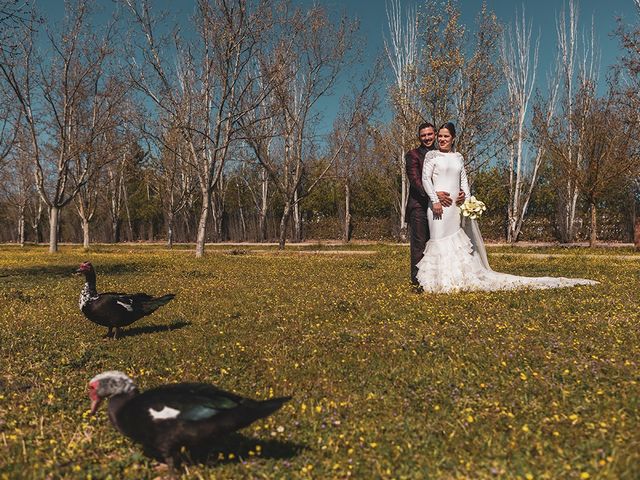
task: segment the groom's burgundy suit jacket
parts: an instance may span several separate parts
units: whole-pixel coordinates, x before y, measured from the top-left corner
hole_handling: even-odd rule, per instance
[[[405,165],[406,173],[410,183],[409,194],[405,214],[408,219],[411,210],[417,207],[426,212],[428,205],[428,197],[424,189],[422,182],[422,173],[424,158],[429,149],[421,145],[421,146],[406,153],[405,158]]]

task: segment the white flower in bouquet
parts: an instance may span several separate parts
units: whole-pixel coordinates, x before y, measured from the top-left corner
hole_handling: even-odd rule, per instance
[[[486,209],[486,205],[482,201],[478,200],[475,196],[471,196],[465,200],[465,201],[460,207],[463,216],[475,219],[481,216]]]

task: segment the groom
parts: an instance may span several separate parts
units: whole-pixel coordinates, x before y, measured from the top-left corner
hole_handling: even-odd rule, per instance
[[[433,124],[426,122],[418,126],[419,147],[408,152],[405,156],[405,170],[410,183],[409,196],[405,213],[405,217],[409,225],[410,254],[411,266],[411,283],[418,292],[422,290],[416,277],[418,271],[417,264],[423,257],[425,247],[429,237],[429,232],[427,216],[428,202],[428,197],[422,185],[422,171],[424,158],[427,152],[436,148],[434,145],[436,134]],[[449,192],[436,192],[444,208],[450,206],[452,202]],[[464,202],[464,192],[460,191],[456,203]]]

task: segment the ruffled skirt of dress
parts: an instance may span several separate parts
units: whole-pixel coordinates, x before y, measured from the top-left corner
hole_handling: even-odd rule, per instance
[[[481,259],[476,253],[469,238],[461,228],[452,235],[438,239],[432,239],[427,242],[423,259],[417,264],[418,268],[417,278],[421,286],[428,292],[485,291],[508,290],[525,288],[538,289],[559,288],[580,285],[591,285],[599,282],[585,279],[572,279],[561,277],[525,277],[496,272],[483,266]]]

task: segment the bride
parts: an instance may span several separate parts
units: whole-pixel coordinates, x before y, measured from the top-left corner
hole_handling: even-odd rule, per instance
[[[469,186],[462,155],[454,150],[455,126],[449,122],[440,127],[437,134],[438,149],[430,151],[425,156],[422,175],[423,186],[430,200],[428,211],[427,210],[430,239],[427,243],[422,260],[417,264],[418,270],[417,279],[424,291],[433,292],[445,292],[479,290],[491,291],[524,288],[556,288],[599,283],[591,280],[547,277],[524,277],[495,272],[489,267],[483,241],[475,221],[466,217],[462,226],[460,209],[454,204],[444,208],[438,197],[438,192],[453,192],[464,191],[466,197],[470,196]]]

